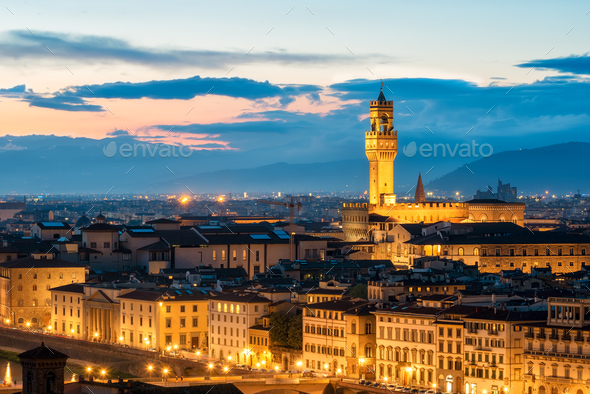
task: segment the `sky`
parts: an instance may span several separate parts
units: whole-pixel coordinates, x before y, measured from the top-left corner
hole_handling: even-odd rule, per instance
[[[29,136],[41,135],[102,140],[125,138],[154,143],[182,144],[215,156],[215,168],[244,168],[277,162],[308,163],[363,157],[363,134],[368,125],[368,101],[376,99],[383,79],[385,96],[395,102],[394,123],[397,128],[400,148],[412,142],[461,144],[474,142],[492,144],[495,153],[574,141],[590,142],[588,110],[590,7],[585,1],[414,2],[388,1],[363,2],[331,1],[309,3],[291,2],[190,1],[150,2],[3,1],[0,13],[0,136],[8,137],[0,152],[33,149]],[[426,178],[440,176],[461,164],[458,158],[444,158]]]

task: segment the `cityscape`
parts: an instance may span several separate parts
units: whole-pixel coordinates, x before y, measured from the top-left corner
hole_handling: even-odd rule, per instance
[[[0,390],[0,394],[370,394],[590,394],[590,174],[585,158],[590,147],[588,105],[588,5],[581,2],[496,5],[384,2],[369,7],[360,3],[144,3],[64,4],[6,3],[0,30],[0,162],[4,171],[0,189]]]

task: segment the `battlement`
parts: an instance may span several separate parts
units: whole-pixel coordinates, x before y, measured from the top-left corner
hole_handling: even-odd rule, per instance
[[[356,208],[357,209],[361,208],[362,209],[368,209],[368,203],[343,203],[343,209],[345,208],[352,209]]]
[[[388,131],[365,131],[366,138],[367,137],[397,137],[397,130],[392,130]]]
[[[375,107],[373,106],[386,107],[392,107],[393,105],[393,101],[383,101],[385,102],[377,101],[371,101],[370,104],[370,106]]]

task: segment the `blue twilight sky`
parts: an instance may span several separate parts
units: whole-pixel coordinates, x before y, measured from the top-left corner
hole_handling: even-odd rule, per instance
[[[363,157],[363,132],[367,125],[368,101],[377,97],[381,78],[386,83],[385,96],[394,101],[400,148],[410,143],[490,143],[496,152],[529,148],[572,141],[589,141],[590,3],[581,1],[417,2],[395,1],[373,2],[328,1],[309,3],[292,2],[192,1],[152,2],[4,1],[0,12],[0,136],[10,136],[2,151],[34,149],[28,136],[44,134],[73,138],[132,138],[143,141],[189,145],[214,157],[215,168],[243,168],[276,162],[305,163]],[[438,158],[436,168],[424,178],[437,177],[466,161],[458,158]]]

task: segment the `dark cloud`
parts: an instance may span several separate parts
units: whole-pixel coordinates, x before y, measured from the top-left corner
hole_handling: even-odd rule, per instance
[[[30,106],[66,111],[77,112],[81,111],[88,112],[101,112],[105,110],[101,106],[89,104],[83,99],[69,94],[62,94],[51,97],[45,97],[40,95],[28,94],[22,99],[27,102],[28,102]]]
[[[40,53],[46,52],[45,45],[54,53],[50,58],[66,58],[70,61],[93,64],[97,62],[121,62],[161,68],[169,68],[190,66],[209,69],[231,67],[237,64],[257,63],[296,64],[319,64],[354,61],[348,56],[305,54],[295,54],[284,51],[273,52],[267,51],[262,53],[255,50],[249,53],[243,52],[232,52],[197,50],[189,50],[146,48],[134,47],[126,41],[110,37],[87,35],[75,35],[47,32],[36,32],[32,35],[26,30],[14,30],[0,34],[0,57],[18,60],[28,60],[32,58],[36,61],[40,61]]]
[[[84,99],[90,98],[123,99],[138,99],[142,98],[159,99],[173,99],[188,100],[197,96],[216,95],[253,100],[276,97],[280,99],[281,105],[285,105],[294,100],[294,96],[316,94],[321,91],[321,87],[314,85],[284,85],[280,86],[271,84],[267,81],[261,82],[243,78],[202,78],[198,76],[182,79],[141,82],[137,83],[123,82],[107,83],[99,85],[77,86],[71,87],[55,93],[52,97],[32,93],[23,98],[33,106],[70,111],[104,111],[100,106],[87,104]]]
[[[0,89],[0,95],[3,96],[12,96],[16,94],[25,93],[26,89],[25,85],[24,84],[22,85],[18,85],[11,88],[4,89]]]
[[[590,55],[585,54],[577,56],[574,55],[567,57],[548,59],[539,59],[517,65],[517,67],[525,68],[529,68],[533,67],[541,69],[554,70],[564,73],[569,73],[581,75],[590,75]]]

